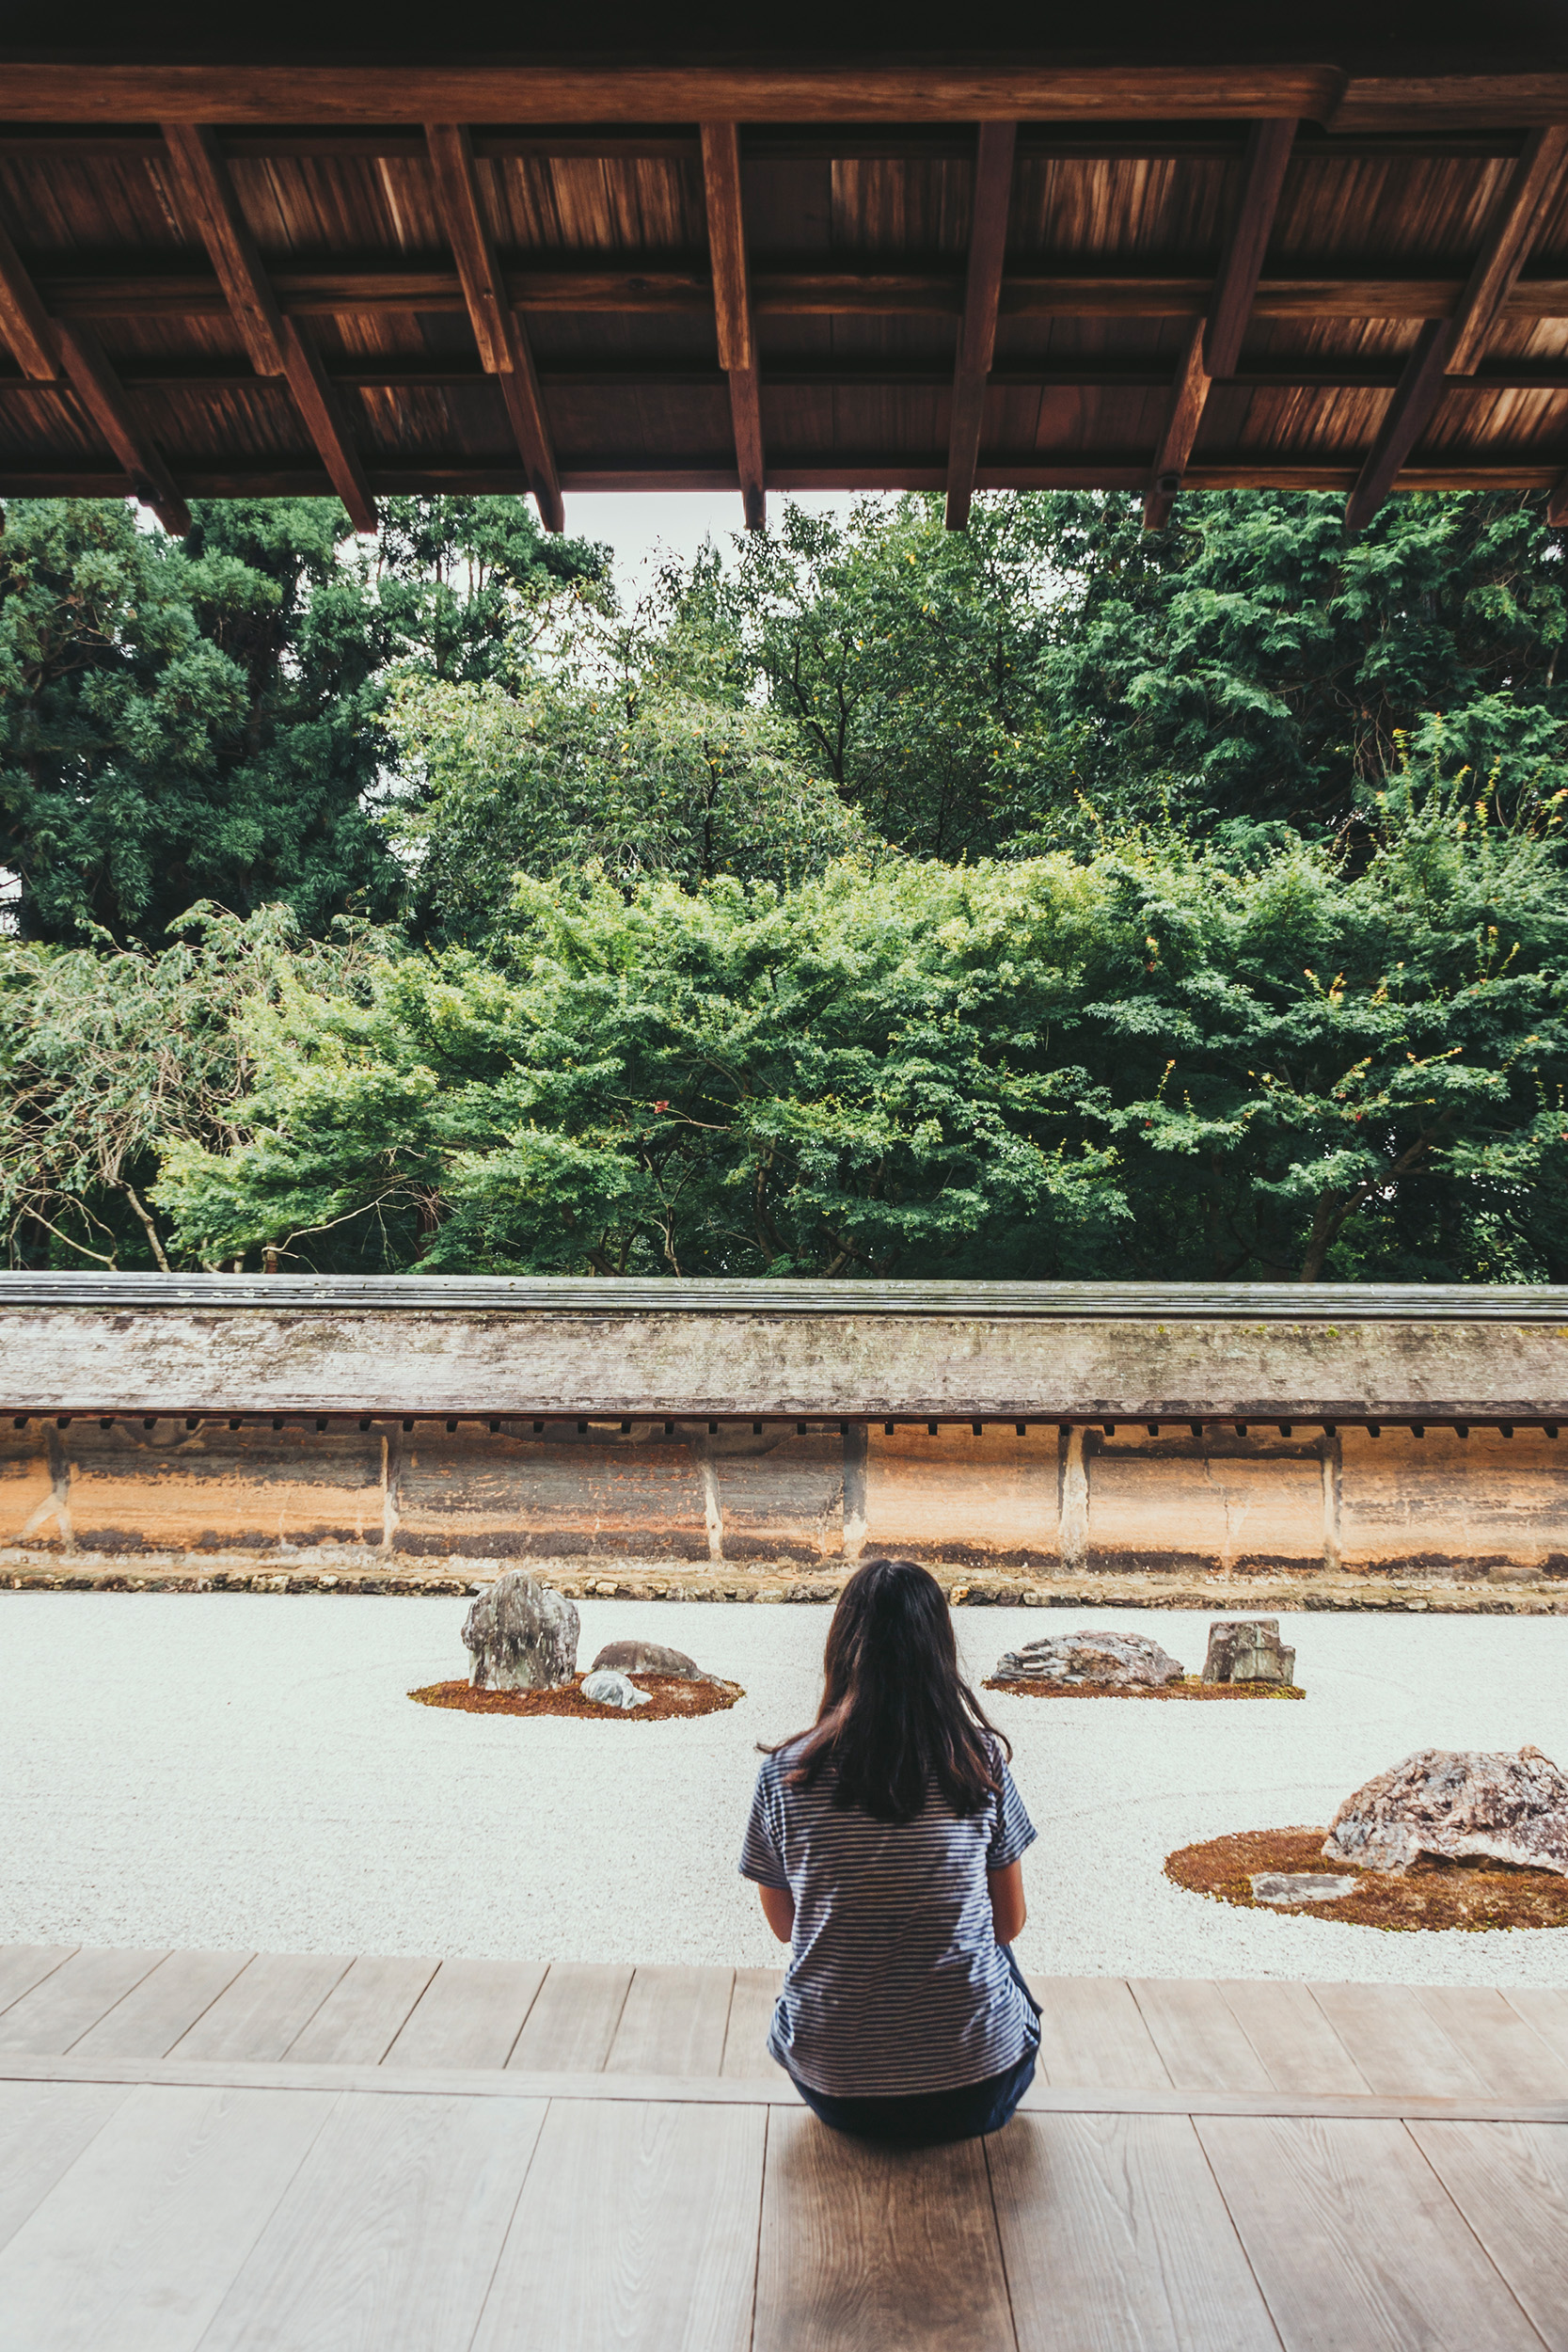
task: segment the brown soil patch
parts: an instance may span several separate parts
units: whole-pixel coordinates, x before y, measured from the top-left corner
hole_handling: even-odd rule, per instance
[[[628,1677],[651,1697],[649,1705],[624,1711],[596,1705],[582,1696],[582,1674],[556,1689],[529,1692],[475,1691],[466,1680],[451,1680],[412,1691],[407,1695],[418,1703],[478,1713],[523,1716],[562,1716],[598,1722],[616,1721],[630,1723],[697,1717],[730,1708],[745,1694],[741,1686],[729,1682],[694,1682],[682,1677],[639,1673]]]
[[[1300,1700],[1307,1694],[1301,1687],[1257,1683],[1206,1684],[1195,1676],[1161,1686],[1088,1683],[1066,1685],[1036,1678],[989,1678],[981,1685],[985,1689],[1037,1697],[1084,1698],[1218,1700]]]
[[[1321,1851],[1327,1829],[1293,1827],[1228,1836],[1178,1850],[1165,1858],[1164,1874],[1180,1886],[1231,1904],[1395,1931],[1482,1930],[1568,1926],[1568,1880],[1549,1871],[1523,1868],[1494,1862],[1457,1863],[1423,1858],[1403,1876],[1354,1870],[1325,1862]],[[1250,1874],[1262,1871],[1320,1872],[1356,1877],[1358,1884],[1352,1894],[1323,1903],[1259,1903],[1251,1892]]]

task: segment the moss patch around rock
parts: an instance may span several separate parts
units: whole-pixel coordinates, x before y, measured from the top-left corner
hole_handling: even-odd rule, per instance
[[[1568,1880],[1549,1871],[1521,1868],[1491,1861],[1453,1863],[1424,1857],[1403,1875],[1355,1870],[1328,1863],[1322,1854],[1325,1828],[1292,1827],[1232,1835],[1180,1849],[1166,1857],[1164,1874],[1180,1886],[1231,1904],[1392,1931],[1466,1931],[1568,1927]],[[1327,1874],[1355,1879],[1354,1891],[1337,1899],[1293,1903],[1260,1901],[1252,1891],[1251,1877],[1263,1872]]]
[[[565,1717],[598,1722],[632,1723],[698,1717],[732,1708],[745,1693],[741,1686],[726,1681],[696,1682],[682,1677],[638,1673],[628,1678],[649,1694],[649,1705],[624,1710],[594,1704],[582,1696],[582,1675],[557,1688],[521,1692],[475,1690],[465,1680],[448,1681],[412,1691],[407,1695],[420,1704],[482,1714]]]

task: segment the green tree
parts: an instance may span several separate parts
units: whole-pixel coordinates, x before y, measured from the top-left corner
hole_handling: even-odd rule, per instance
[[[348,522],[331,501],[198,504],[187,544],[138,528],[129,508],[107,501],[16,502],[0,537],[0,861],[21,879],[21,927],[35,939],[154,936],[196,899],[212,897],[240,913],[280,899],[315,930],[349,902],[381,913],[394,898],[399,878],[362,806],[388,748],[374,718],[381,631],[365,573],[337,557]]]
[[[1057,607],[1041,691],[1057,727],[1072,728],[1079,776],[1090,798],[1109,812],[1145,805],[1150,777],[1181,778],[1188,813],[1242,839],[1259,819],[1316,829],[1342,827],[1361,802],[1398,775],[1404,740],[1423,764],[1439,748],[1450,772],[1467,764],[1482,778],[1495,774],[1511,803],[1543,803],[1568,785],[1568,675],[1559,676],[1567,615],[1560,535],[1546,529],[1539,499],[1509,493],[1391,499],[1363,535],[1346,539],[1340,502],[1330,496],[1238,491],[1183,499],[1164,533],[1145,533],[1132,501],[1112,496],[1062,495],[1046,501],[1045,558],[1070,592]]]
[[[407,676],[399,682],[388,712],[404,784],[387,815],[391,838],[410,876],[422,929],[444,937],[478,939],[507,924],[515,876],[565,873],[593,862],[624,889],[653,874],[665,874],[689,890],[725,874],[784,881],[820,871],[833,857],[879,846],[830,787],[809,777],[795,764],[793,739],[768,710],[702,698],[656,676],[586,684],[555,674],[518,692]]]
[[[1559,1279],[1567,1269],[1568,911],[1552,820],[1541,827],[1500,820],[1495,795],[1404,779],[1378,799],[1370,858],[1354,877],[1325,852],[1296,843],[1248,872],[1177,842],[1111,851],[1101,864],[1116,960],[1101,965],[1099,1000],[1085,1003],[1081,1052],[1106,1074],[1132,1217],[1130,1271],[1215,1279]]]
[[[1385,798],[1374,851],[1359,872],[1305,842],[1240,867],[1172,833],[1112,841],[1091,864],[1067,858],[834,868],[799,886],[530,882],[484,957],[459,948],[380,964],[357,999],[287,982],[241,1022],[254,1088],[244,1136],[227,1150],[183,1141],[169,1150],[157,1196],[187,1251],[205,1259],[280,1247],[307,1261],[483,1270],[1245,1279],[1537,1279],[1568,1270],[1568,925],[1556,843],[1543,829],[1498,820],[1494,799],[1408,784]]]
[[[244,920],[199,908],[186,917],[178,939],[163,950],[75,948],[0,939],[0,1232],[10,1265],[163,1269],[188,1263],[151,1198],[161,1154],[178,1138],[223,1151],[244,1139],[250,1078],[238,1022],[245,1004],[277,990],[286,973],[312,987],[324,1001],[354,984],[370,942],[352,933],[326,944],[306,940],[287,910],[274,907]]]
[[[386,963],[361,1007],[293,987],[245,1019],[245,1050],[257,1073],[248,1139],[227,1152],[182,1142],[169,1152],[158,1195],[190,1251],[225,1258],[270,1245],[315,1263],[332,1250],[379,1245],[383,1263],[475,1271],[875,1274],[1018,1270],[1033,1259],[1086,1268],[1124,1216],[1105,1148],[1084,1144],[1074,1098],[1083,1073],[1048,1067],[1048,1037],[1093,935],[1092,881],[1061,859],[1031,868],[841,867],[792,890],[724,880],[694,894],[656,880],[626,896],[605,882],[525,883],[504,963],[458,950]]]
[[[776,714],[796,734],[801,764],[832,784],[888,840],[917,856],[990,855],[1036,824],[1042,808],[1071,803],[1078,722],[1053,711],[1044,693],[1056,608],[1068,590],[1055,572],[1050,501],[1027,499],[980,501],[964,533],[945,530],[940,501],[910,497],[888,509],[867,501],[844,524],[786,504],[776,532],[746,535],[732,576],[707,592],[718,622],[732,632],[737,663],[762,681]],[[701,597],[706,585],[694,565],[684,594]]]
[[[436,679],[462,684],[515,683],[535,671],[539,652],[589,612],[604,612],[610,604],[607,547],[544,533],[527,502],[510,496],[390,498],[379,502],[380,525],[374,557],[374,585],[388,648],[407,665]]]

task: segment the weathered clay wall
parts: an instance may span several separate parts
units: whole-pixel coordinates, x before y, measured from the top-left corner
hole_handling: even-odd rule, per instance
[[[600,1557],[836,1565],[888,1549],[951,1565],[1115,1574],[1169,1572],[1568,1577],[1568,1441],[1533,1427],[1340,1429],[1214,1426],[1011,1424],[739,1424],[589,1422],[583,1426],[469,1419],[231,1426],[228,1419],[31,1417],[0,1432],[0,1547],[55,1552],[284,1552],[338,1545],[400,1557]]]
[[[1141,1286],[743,1283],[71,1278],[0,1276],[0,1549],[112,1555],[345,1550],[393,1559],[596,1558],[844,1565],[872,1550],[902,1550],[935,1563],[1072,1575],[1568,1577],[1568,1291]]]
[[[1524,1419],[1568,1411],[1568,1295],[1551,1317],[1348,1317],[1343,1311],[1244,1318],[1172,1309],[1170,1319],[1022,1308],[1001,1312],[860,1307],[826,1296],[816,1311],[645,1309],[621,1304],[610,1282],[602,1310],[545,1306],[517,1310],[211,1305],[208,1300],[150,1308],[8,1305],[0,1277],[0,1410],[131,1414],[701,1417],[1194,1420]]]

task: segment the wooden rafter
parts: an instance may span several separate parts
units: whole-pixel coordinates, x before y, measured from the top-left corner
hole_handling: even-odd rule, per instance
[[[8,234],[0,228],[0,327],[26,377],[37,383],[55,383],[63,372],[75,397],[127,475],[135,495],[153,511],[171,535],[182,536],[192,527],[189,513],[175,480],[93,333],[82,324],[52,318]]]
[[[558,532],[564,529],[564,512],[550,430],[528,338],[509,298],[482,208],[470,135],[462,123],[431,122],[424,127],[437,208],[456,265],[469,319],[483,365],[500,386],[515,441],[546,530]]]
[[[1362,529],[1380,508],[1438,408],[1447,374],[1473,375],[1514,289],[1549,201],[1558,188],[1568,151],[1568,127],[1560,124],[1529,134],[1497,206],[1480,255],[1451,316],[1429,320],[1421,331],[1345,508],[1347,530]]]
[[[1254,123],[1247,143],[1241,197],[1203,319],[1184,343],[1166,423],[1151,469],[1144,508],[1145,528],[1160,529],[1167,520],[1195,446],[1212,380],[1234,374],[1247,324],[1252,314],[1297,126],[1291,121],[1271,120]]]
[[[564,314],[711,315],[713,299],[709,270],[689,257],[657,254],[609,264],[602,255],[566,251],[502,269],[502,288],[514,309]],[[751,270],[752,321],[774,316],[961,318],[966,294],[962,273],[916,265]],[[1003,318],[1206,319],[1213,280],[1190,270],[1126,267],[1047,274],[1037,264],[1008,271],[1000,306]],[[61,266],[60,258],[34,270],[34,285],[54,317],[195,319],[228,315],[228,300],[216,277],[133,251],[109,270]],[[1444,317],[1458,306],[1465,284],[1461,277],[1333,268],[1277,272],[1260,282],[1252,312],[1257,319],[1311,322]],[[293,316],[467,315],[465,293],[455,268],[388,262],[274,267],[270,282],[282,311]],[[1501,314],[1513,324],[1568,317],[1568,275],[1555,271],[1516,278]]]
[[[754,530],[766,527],[766,471],[760,405],[760,377],[746,246],[737,124],[725,121],[701,124],[702,157],[720,365],[728,376],[733,428],[746,528]]]
[[[313,347],[280,309],[243,213],[214,132],[208,126],[173,123],[163,126],[167,157],[186,207],[197,225],[258,375],[285,379],[301,418],[356,532],[374,532],[377,523],[375,505],[341,403]]]
[[[950,421],[945,520],[948,529],[966,529],[975,483],[987,385],[992,365],[1004,268],[1017,132],[1016,122],[983,122],[979,127],[964,310],[955,367]]]

